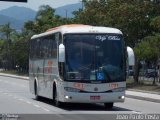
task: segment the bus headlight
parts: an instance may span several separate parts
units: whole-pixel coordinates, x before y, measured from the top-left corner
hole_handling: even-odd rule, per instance
[[[125,91],[126,88],[124,87],[119,87],[121,88],[116,88],[111,91],[113,92],[121,92]]]
[[[68,87],[64,87],[64,89],[68,92],[79,92],[81,90],[74,88]]]
[[[124,100],[125,98],[125,96],[119,96],[119,100],[120,99]]]
[[[121,96],[121,99],[125,99],[125,96]]]

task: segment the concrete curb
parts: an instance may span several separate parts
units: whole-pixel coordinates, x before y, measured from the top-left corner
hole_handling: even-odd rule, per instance
[[[17,78],[18,79],[29,80],[29,77],[25,77],[14,75],[8,74],[0,73],[0,76],[6,77]]]
[[[155,94],[160,95],[160,93],[159,92],[147,91],[135,89],[127,89],[128,91],[132,91],[144,93]]]
[[[132,95],[127,94],[125,95],[127,98],[131,98],[135,99],[148,101],[153,102],[160,103],[160,100],[151,98],[144,97]]]

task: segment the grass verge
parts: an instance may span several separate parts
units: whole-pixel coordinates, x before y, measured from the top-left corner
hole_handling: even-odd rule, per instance
[[[151,83],[154,81],[144,80],[139,80],[139,82],[138,83],[134,83],[134,80],[132,79],[127,79],[126,83],[127,81],[127,87],[128,91],[130,89],[140,90],[144,91],[148,92],[146,91],[153,92],[159,92],[160,94],[160,85],[156,85],[158,84],[154,85]]]
[[[28,73],[21,72],[14,70],[4,70],[0,71],[0,73],[10,74],[22,76],[27,76],[28,78]]]

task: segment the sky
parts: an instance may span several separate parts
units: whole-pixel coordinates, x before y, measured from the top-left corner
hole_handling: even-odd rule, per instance
[[[0,1],[0,10],[5,9],[12,6],[21,6],[25,7],[30,8],[37,11],[39,7],[39,6],[44,5],[49,5],[54,8],[55,8],[69,4],[72,4],[80,2],[82,0],[28,0],[28,1],[27,3],[15,2],[10,2]]]

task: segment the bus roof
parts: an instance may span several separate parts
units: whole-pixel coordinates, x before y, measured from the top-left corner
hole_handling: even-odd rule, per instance
[[[95,26],[88,25],[78,24],[67,24],[69,25],[64,25],[52,28],[43,33],[36,35],[32,36],[31,40],[32,39],[40,37],[49,35],[57,32],[61,32],[62,34],[69,33],[111,33],[122,34],[122,33],[119,29],[107,27]]]

